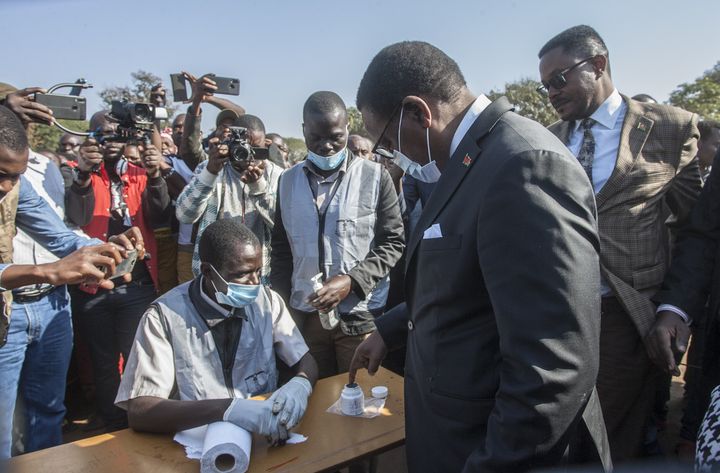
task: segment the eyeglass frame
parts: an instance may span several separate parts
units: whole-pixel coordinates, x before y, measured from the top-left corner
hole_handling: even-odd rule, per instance
[[[391,158],[392,156],[389,151],[379,145],[382,140],[394,118],[400,110],[404,105],[402,101],[396,105],[381,133],[375,143],[372,149],[372,154],[376,154],[387,158]]]
[[[555,74],[549,79],[547,83],[541,81],[541,85],[536,88],[536,92],[546,97],[549,93],[549,87],[553,87],[554,89],[559,90],[565,87],[568,83],[565,75],[573,70],[599,56],[598,55],[594,55],[578,62],[571,66],[567,68],[562,70]],[[562,81],[562,85],[556,85],[552,83],[557,80]]]

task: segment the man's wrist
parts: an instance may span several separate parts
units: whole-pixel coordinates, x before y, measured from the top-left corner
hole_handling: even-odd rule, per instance
[[[258,180],[248,183],[248,188],[251,195],[257,195],[265,193],[267,189],[267,181],[264,176],[260,176]]]
[[[676,315],[680,318],[688,325],[690,325],[693,319],[684,311],[678,307],[670,304],[660,304],[657,309],[656,314],[660,314],[662,312],[668,312],[672,313]]]
[[[87,187],[91,179],[91,171],[82,169],[79,167],[73,167],[73,183],[77,184],[81,188]]]

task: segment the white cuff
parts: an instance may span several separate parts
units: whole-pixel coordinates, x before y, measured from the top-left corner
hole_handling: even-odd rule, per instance
[[[668,311],[672,312],[676,314],[688,325],[692,322],[692,319],[681,309],[673,305],[669,304],[660,304],[657,309],[656,313],[663,311]]]
[[[267,189],[267,181],[263,175],[257,181],[248,183],[248,188],[250,195],[255,195],[264,194]]]
[[[205,166],[197,177],[200,183],[201,183],[208,187],[213,187],[219,175],[214,174],[207,170]]]

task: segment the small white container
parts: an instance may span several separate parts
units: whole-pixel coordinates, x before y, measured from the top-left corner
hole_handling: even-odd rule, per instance
[[[372,397],[376,399],[383,399],[387,398],[388,394],[388,388],[385,386],[376,386],[371,389],[371,391]]]
[[[364,412],[364,395],[362,389],[355,383],[345,385],[341,393],[340,402],[340,409],[343,414],[349,416],[361,416]]]

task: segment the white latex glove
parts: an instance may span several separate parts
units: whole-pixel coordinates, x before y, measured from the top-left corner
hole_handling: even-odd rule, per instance
[[[272,413],[278,416],[280,424],[285,426],[289,430],[296,426],[299,422],[304,414],[307,407],[307,401],[312,392],[312,387],[309,380],[300,376],[295,376],[272,394],[268,401],[272,403]]]
[[[272,412],[272,403],[269,399],[263,401],[237,398],[233,400],[223,416],[223,420],[234,424],[246,430],[266,436],[273,446],[285,441],[289,435],[286,427],[280,423],[278,417]]]

